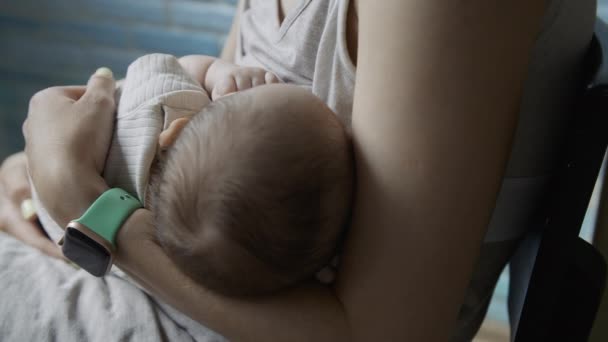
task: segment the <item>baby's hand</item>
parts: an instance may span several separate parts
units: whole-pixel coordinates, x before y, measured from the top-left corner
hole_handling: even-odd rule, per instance
[[[195,80],[200,83],[209,94],[213,100],[231,93],[244,90],[261,85],[280,82],[277,76],[261,68],[251,67],[242,67],[213,57],[201,55],[189,55],[179,59],[180,63],[186,72]]]
[[[266,84],[279,83],[278,77],[272,73],[261,68],[249,67],[236,67],[236,66],[221,76],[215,84],[211,92],[212,101],[229,94]]]

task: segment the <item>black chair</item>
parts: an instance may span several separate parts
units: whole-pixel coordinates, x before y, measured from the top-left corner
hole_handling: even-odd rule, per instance
[[[512,339],[517,342],[536,341],[588,341],[606,282],[606,262],[594,247],[578,237],[582,223],[608,144],[608,26],[598,18],[594,37],[588,55],[588,85],[583,91],[571,123],[572,130],[566,142],[562,159],[543,213],[543,229],[525,241],[526,247],[536,253],[529,254],[527,262],[532,266],[531,275],[522,280],[515,277],[511,284],[511,293],[519,291],[523,306],[521,312],[514,312],[514,308],[510,306],[511,314],[519,317],[514,326]]]

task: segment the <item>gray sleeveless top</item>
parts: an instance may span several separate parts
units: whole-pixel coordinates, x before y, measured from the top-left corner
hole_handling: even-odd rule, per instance
[[[595,14],[596,0],[549,0],[541,31],[533,50],[514,142],[506,173],[486,238],[487,242],[513,239],[520,236],[533,225],[533,216],[540,202],[559,152],[557,147],[566,129],[567,118],[571,111],[574,95],[581,82],[582,59],[592,36]],[[235,59],[237,64],[262,67],[274,72],[285,82],[297,84],[308,88],[327,103],[345,122],[350,123],[355,81],[355,67],[350,59],[346,44],[346,23],[349,0],[303,0],[279,23],[279,5],[277,0],[246,0],[242,15]],[[518,25],[515,17],[512,25]]]

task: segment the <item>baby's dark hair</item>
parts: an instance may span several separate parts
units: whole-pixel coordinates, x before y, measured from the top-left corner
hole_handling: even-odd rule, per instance
[[[350,141],[338,119],[316,98],[306,102],[287,96],[261,111],[253,109],[254,97],[244,92],[217,101],[208,106],[188,123],[174,145],[167,151],[158,176],[152,185],[151,207],[155,214],[159,241],[178,268],[191,278],[214,292],[232,296],[244,296],[266,294],[291,285],[311,276],[327,264],[334,254],[349,220],[353,185],[353,162]]]

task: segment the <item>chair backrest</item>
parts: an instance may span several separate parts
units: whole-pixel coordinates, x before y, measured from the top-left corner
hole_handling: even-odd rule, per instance
[[[514,336],[514,341],[587,341],[600,303],[606,280],[606,263],[600,254],[590,245],[578,237],[582,223],[608,144],[608,27],[598,19],[594,37],[587,58],[590,80],[581,95],[564,149],[563,155],[546,204],[543,228],[532,272],[527,287],[522,311]]]

